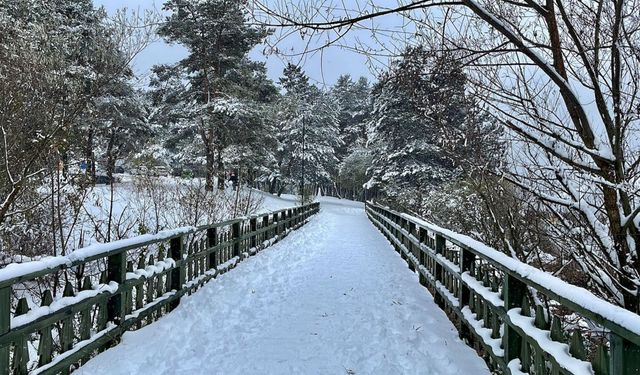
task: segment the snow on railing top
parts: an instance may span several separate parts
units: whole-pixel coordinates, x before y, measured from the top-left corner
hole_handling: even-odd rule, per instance
[[[155,234],[146,234],[126,239],[119,240],[106,243],[96,243],[83,248],[78,249],[64,256],[49,256],[36,260],[23,263],[13,263],[0,270],[0,287],[22,280],[27,280],[37,276],[43,272],[48,272],[52,269],[63,267],[70,267],[78,263],[86,262],[94,259],[104,257],[115,251],[125,251],[129,249],[149,244],[167,240],[178,236],[194,232],[196,228],[192,226],[188,226],[175,229],[161,231]]]
[[[401,216],[417,224],[442,235],[455,242],[479,253],[485,258],[490,260],[507,269],[523,280],[533,283],[549,292],[575,304],[575,305],[599,315],[603,318],[612,322],[640,336],[640,316],[630,311],[624,309],[600,298],[583,288],[568,283],[550,274],[511,257],[470,237],[443,228],[407,214],[401,214]]]
[[[286,211],[291,208],[287,208],[258,214],[240,217],[216,223],[197,227],[187,226],[175,229],[161,231],[155,234],[145,234],[130,238],[104,243],[97,243],[76,250],[64,256],[50,256],[23,263],[12,263],[0,270],[0,288],[22,281],[30,280],[56,269],[61,269],[107,256],[113,252],[119,252],[171,239],[180,236],[212,228],[227,226],[244,220],[257,218],[269,214],[278,214]]]
[[[524,282],[553,298],[584,316],[591,319],[631,341],[640,345],[640,316],[602,299],[585,289],[568,283],[552,275],[511,257],[487,245],[468,236],[457,233],[408,214],[395,211],[387,207],[368,202],[369,204],[383,209],[414,223],[418,226],[441,235],[451,242],[473,252]]]

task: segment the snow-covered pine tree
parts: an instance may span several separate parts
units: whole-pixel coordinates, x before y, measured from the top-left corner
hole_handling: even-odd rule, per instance
[[[422,115],[421,111],[408,99],[405,93],[397,88],[391,80],[384,80],[374,90],[374,108],[368,130],[370,146],[373,151],[374,157],[368,173],[370,177],[366,188],[376,190],[390,200],[412,209],[418,208],[421,203],[421,194],[456,176],[455,169],[451,161],[444,157],[435,135],[435,126],[427,121]]]
[[[369,128],[370,139],[375,155],[368,186],[378,188],[385,195],[416,211],[421,211],[422,195],[445,182],[450,182],[464,175],[490,166],[498,160],[500,149],[495,124],[491,123],[466,93],[467,77],[459,64],[452,56],[435,54],[420,47],[414,47],[406,50],[401,59],[396,62],[390,71],[385,74],[375,89],[374,100],[374,110]]]
[[[367,79],[363,77],[354,82],[349,75],[341,75],[331,89],[330,93],[339,106],[339,137],[342,143],[335,152],[339,162],[338,174],[333,177],[335,184],[334,188],[338,196],[347,196],[353,199],[361,195],[363,182],[353,176],[363,176],[369,166],[362,163],[365,154],[366,136],[366,124],[371,111],[370,85]],[[358,167],[363,168],[360,170],[353,169]]]
[[[391,71],[384,76],[374,89],[374,107],[368,126],[369,145],[373,150],[374,158],[368,173],[370,177],[366,188],[376,190],[390,200],[409,208],[415,209],[421,205],[421,195],[436,186],[455,177],[457,173],[453,164],[443,153],[437,138],[437,128],[431,119],[424,116],[423,111],[410,100],[410,95],[399,78],[396,71]],[[426,82],[415,82],[418,87]]]
[[[365,198],[363,185],[368,181],[366,173],[371,165],[373,157],[371,150],[362,146],[354,146],[349,153],[340,163],[337,179],[337,183],[340,195],[342,197],[354,200],[364,200]]]
[[[406,93],[407,97],[433,127],[436,142],[440,145],[443,153],[457,166],[464,166],[464,172],[468,174],[479,168],[488,166],[495,162],[500,153],[500,149],[498,125],[487,116],[480,107],[466,92],[468,80],[460,61],[450,54],[435,54],[418,45],[407,50],[394,73],[401,90]]]
[[[336,149],[340,144],[336,102],[331,95],[322,92],[316,87],[310,84],[306,76],[300,67],[289,64],[284,70],[280,83],[286,92],[278,104],[280,121],[277,132],[278,147],[276,155],[278,170],[274,175],[279,194],[288,188],[298,192],[301,188],[302,179],[304,174],[305,185],[312,184],[316,186],[331,184],[331,178],[336,172],[337,166]]]
[[[157,32],[168,41],[183,44],[189,51],[189,56],[178,63],[180,68],[166,70],[183,76],[188,82],[178,100],[187,104],[189,110],[180,122],[180,126],[188,128],[182,130],[199,136],[206,164],[206,185],[209,190],[213,190],[214,174],[218,172],[219,184],[224,180],[223,150],[232,143],[228,135],[229,123],[239,120],[236,115],[250,111],[250,104],[246,109],[239,108],[246,105],[244,94],[250,91],[240,89],[247,82],[241,77],[256,77],[264,67],[247,60],[247,53],[269,33],[265,28],[252,25],[248,21],[246,11],[242,1],[210,0],[199,1],[191,0],[169,0],[164,3],[164,10],[172,12]]]
[[[365,128],[367,118],[370,112],[370,89],[368,80],[363,77],[354,82],[349,75],[343,75],[338,78],[336,83],[331,89],[331,94],[335,99],[339,106],[339,112],[338,116],[340,137],[342,144],[337,151],[337,156],[341,161],[349,154],[352,148],[364,145],[366,142],[366,133]]]
[[[117,160],[141,148],[145,140],[151,132],[147,118],[146,109],[142,93],[134,89],[124,76],[123,78],[108,85],[101,96],[95,99],[94,131],[98,146],[96,147],[102,159],[106,174],[111,182]]]

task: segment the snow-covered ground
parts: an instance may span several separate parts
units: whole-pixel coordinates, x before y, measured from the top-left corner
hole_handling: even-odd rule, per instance
[[[277,195],[272,194],[258,190],[252,189],[252,193],[263,198],[262,205],[258,212],[264,212],[280,210],[281,209],[293,207],[299,204],[299,200],[297,196],[288,194],[282,194],[281,197],[277,197]]]
[[[235,270],[219,277],[191,296],[184,298],[177,309],[157,322],[138,331],[125,333],[122,343],[91,360],[76,373],[88,375],[113,374],[471,374],[490,374],[483,360],[458,339],[456,330],[433,300],[382,235],[367,221],[362,204],[321,197],[321,212],[308,224],[279,243],[240,264]],[[265,202],[268,207],[292,202],[293,197],[278,198],[268,197]]]

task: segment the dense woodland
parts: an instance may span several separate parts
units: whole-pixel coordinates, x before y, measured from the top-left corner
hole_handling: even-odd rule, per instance
[[[201,181],[184,203],[213,199],[233,170],[243,185],[278,194],[300,194],[307,199],[318,192],[354,200],[374,199],[474,237],[514,257],[589,288],[602,297],[631,310],[638,311],[640,224],[640,130],[638,126],[640,54],[637,18],[626,18],[638,7],[601,5],[597,13],[581,2],[573,11],[515,4],[500,8],[470,8],[468,26],[447,38],[425,36],[397,52],[375,82],[344,75],[328,88],[312,83],[303,68],[289,63],[277,83],[269,80],[264,63],[250,60],[248,53],[275,33],[273,18],[285,25],[295,18],[301,31],[346,27],[354,14],[320,21],[306,17],[305,8],[275,10],[261,26],[245,2],[166,0],[163,15],[123,13],[111,18],[89,0],[0,0],[0,254],[5,261],[16,261],[15,255],[58,255],[84,244],[68,227],[76,225],[98,174],[105,173],[114,191],[116,166],[132,169],[162,165],[181,178]],[[130,62],[154,37],[185,46],[190,54],[176,64],[154,66],[148,87],[135,86]],[[184,220],[149,226],[136,221],[123,231],[109,210],[108,219],[93,223],[96,240],[103,241],[214,218],[214,214],[185,213]],[[487,16],[483,11],[494,15],[490,39],[469,31]],[[428,18],[417,25],[424,30],[445,30],[446,21]],[[587,110],[567,82],[571,82],[596,103]],[[559,19],[537,17],[538,25],[525,25],[526,13],[557,14]],[[80,174],[76,165],[84,160],[90,166]],[[139,189],[149,191],[159,188],[151,182]]]

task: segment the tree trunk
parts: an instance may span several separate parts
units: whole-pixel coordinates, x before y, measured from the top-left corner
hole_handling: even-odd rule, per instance
[[[205,154],[206,162],[205,171],[206,175],[205,180],[205,191],[213,191],[213,178],[215,174],[214,164],[215,158],[213,143],[213,136],[211,128],[206,129],[203,121],[200,126],[202,126],[200,134],[205,148]]]
[[[106,152],[107,156],[106,174],[109,181],[112,181],[115,168],[115,160],[114,149],[117,135],[116,134],[116,129],[112,129],[109,139]]]
[[[219,145],[217,152],[217,165],[218,185],[218,189],[220,190],[224,190],[225,182],[225,172],[224,165],[222,157],[222,149]]]
[[[206,157],[206,174],[205,191],[213,191],[214,187],[214,183],[213,179],[215,172],[214,166],[214,162],[215,156],[211,147],[205,147]]]
[[[85,174],[88,176],[91,183],[95,185],[95,160],[93,148],[94,138],[94,131],[93,127],[90,127],[87,134],[87,142],[85,148],[85,157],[86,169]]]

